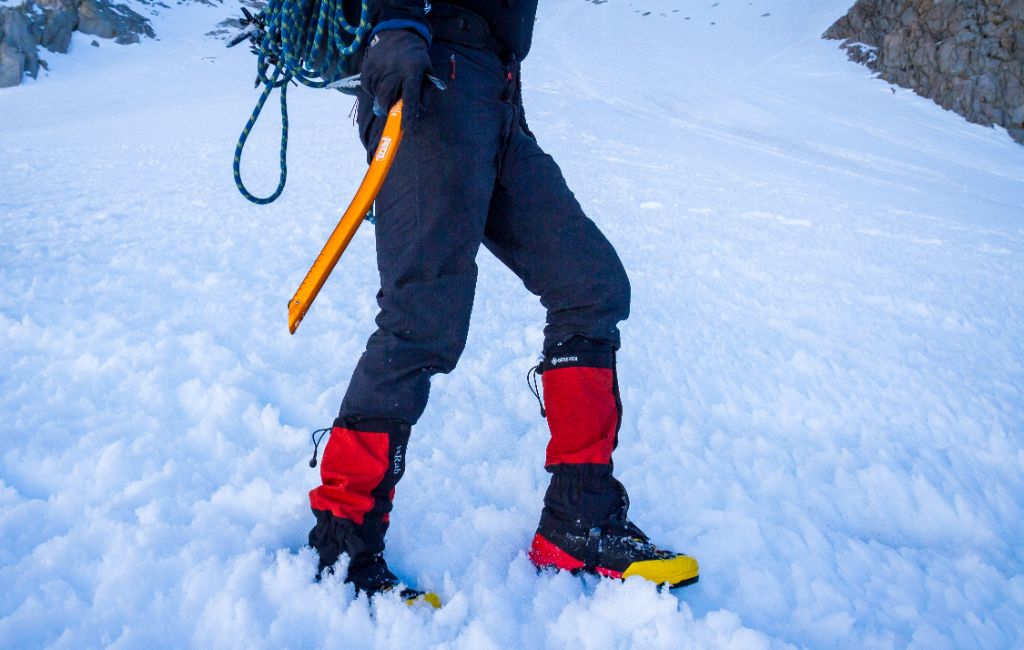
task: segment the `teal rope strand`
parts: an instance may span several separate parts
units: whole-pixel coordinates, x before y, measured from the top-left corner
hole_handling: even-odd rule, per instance
[[[266,83],[255,108],[241,134],[236,147],[233,163],[233,174],[237,189],[248,200],[259,205],[265,205],[273,202],[280,196],[284,189],[287,178],[287,148],[288,134],[287,95],[287,84],[290,79],[286,74],[281,85],[280,102],[282,129],[280,147],[280,169],[279,182],[276,189],[270,196],[262,198],[256,196],[249,192],[242,181],[240,167],[242,153],[248,137],[273,89],[279,85],[273,80]]]
[[[343,0],[271,0],[262,13],[267,27],[258,47],[257,68],[257,85],[262,84],[263,90],[237,143],[233,163],[233,174],[237,189],[249,201],[262,205],[275,201],[283,192],[287,178],[287,146],[288,142],[287,85],[294,82],[313,88],[322,88],[343,78],[345,60],[354,55],[370,29],[367,0],[363,0],[358,27],[350,25],[345,18]],[[245,144],[274,88],[280,88],[282,128],[280,144],[280,172],[278,186],[271,195],[263,198],[253,195],[245,186],[241,177],[240,165]]]

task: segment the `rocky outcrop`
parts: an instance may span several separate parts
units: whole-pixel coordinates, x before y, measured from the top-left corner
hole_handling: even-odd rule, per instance
[[[128,44],[138,42],[141,34],[153,38],[155,35],[148,20],[125,5],[108,3],[104,0],[81,0],[78,9],[79,24],[78,31],[104,38],[113,39],[120,44]]]
[[[56,53],[68,52],[72,33],[76,31],[114,40],[118,43],[125,44],[139,42],[140,36],[155,37],[154,33],[148,20],[125,5],[112,3],[108,0],[28,0],[17,7],[0,7],[0,88],[19,84],[25,75],[35,77],[40,67],[46,65],[38,56],[38,46]]]
[[[36,50],[38,42],[33,30],[34,24],[27,15],[11,8],[0,7],[0,88],[19,84],[24,74],[35,77],[38,73],[40,62]]]
[[[1005,126],[1016,140],[1024,145],[1024,0],[858,0],[848,13],[826,31],[823,38],[844,39],[843,45],[851,59],[864,63],[888,81],[909,88],[976,123]]]

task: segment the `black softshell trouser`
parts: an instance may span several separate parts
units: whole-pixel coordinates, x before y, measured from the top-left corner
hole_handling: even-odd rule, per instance
[[[430,49],[434,68],[447,84],[446,92],[428,87],[429,103],[411,132],[405,134],[391,171],[377,199],[375,233],[380,280],[378,326],[353,374],[338,417],[347,422],[385,419],[414,425],[426,407],[431,375],[453,370],[465,346],[477,279],[476,257],[481,243],[516,274],[547,309],[544,353],[550,356],[565,341],[586,339],[601,348],[615,350],[619,345],[618,322],[628,317],[630,293],[625,271],[613,247],[582,210],[553,159],[542,151],[523,121],[518,68],[488,51],[435,40]],[[373,115],[372,100],[364,91],[360,96],[358,115],[361,139],[370,151],[376,146],[385,118]]]
[[[538,531],[550,540],[624,518],[628,500],[622,487],[612,476],[611,455],[622,419],[613,359],[620,340],[617,325],[629,312],[629,284],[621,263],[610,243],[584,214],[551,157],[543,152],[525,127],[519,94],[518,66],[508,64],[486,49],[467,47],[437,39],[430,48],[435,70],[447,81],[447,91],[428,89],[430,104],[404,139],[376,204],[376,245],[381,282],[377,328],[354,372],[324,452],[320,485],[310,492],[310,504],[317,518],[308,543],[318,551],[321,571],[346,553],[351,559],[346,579],[370,594],[395,581],[381,558],[396,484],[402,476],[411,429],[426,407],[431,375],[453,370],[465,346],[477,277],[476,257],[481,243],[516,274],[547,309],[542,380],[548,423],[552,433],[544,465],[552,474]],[[361,93],[358,114],[361,138],[370,151],[376,147],[385,118],[374,116],[371,97]]]

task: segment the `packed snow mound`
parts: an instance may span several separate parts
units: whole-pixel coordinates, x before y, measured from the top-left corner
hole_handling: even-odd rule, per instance
[[[153,21],[162,40],[124,49],[92,47],[75,35],[76,56],[54,59],[49,79],[0,92],[0,647],[461,647],[716,648],[822,647],[1013,648],[1024,644],[1024,349],[1024,150],[1000,133],[967,123],[912,93],[880,84],[819,35],[849,7],[846,1],[751,0],[710,2],[550,0],[541,4],[533,51],[524,68],[526,113],[542,145],[556,157],[582,204],[618,248],[632,281],[634,300],[618,362],[625,411],[615,472],[631,491],[633,519],[657,542],[700,558],[701,582],[670,594],[633,579],[623,583],[535,572],[525,555],[542,504],[546,426],[523,379],[542,345],[543,310],[508,271],[484,252],[470,342],[456,372],[436,379],[428,412],[415,428],[389,536],[388,559],[402,579],[439,591],[447,604],[439,611],[408,607],[391,597],[368,603],[334,578],[314,583],[315,558],[303,545],[312,521],[305,495],[319,480],[309,465],[311,430],[329,424],[374,321],[376,281],[372,227],[363,227],[295,336],[286,333],[286,304],[361,178],[365,161],[349,118],[350,100],[335,92],[297,89],[290,94],[290,185],[275,205],[257,209],[236,194],[229,169],[235,141],[254,101],[252,57],[203,35],[234,7],[181,6]],[[269,109],[246,154],[244,173],[256,190],[277,182],[277,126]]]

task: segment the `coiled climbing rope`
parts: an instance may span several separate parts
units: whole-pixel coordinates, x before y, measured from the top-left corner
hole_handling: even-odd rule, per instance
[[[244,9],[245,18],[241,22],[246,29],[229,43],[230,47],[248,38],[257,57],[257,87],[262,83],[263,89],[254,109],[239,138],[234,155],[233,172],[237,189],[249,201],[262,205],[271,203],[280,196],[286,184],[287,168],[286,156],[288,139],[287,90],[288,83],[298,83],[313,88],[325,88],[345,78],[350,71],[349,60],[358,50],[370,27],[368,20],[368,2],[362,0],[358,24],[354,26],[348,22],[344,9],[345,0],[270,0],[267,7],[254,16]],[[240,170],[241,158],[247,139],[273,90],[279,88],[282,127],[280,145],[280,173],[278,186],[271,195],[261,198],[248,191],[242,180]]]

